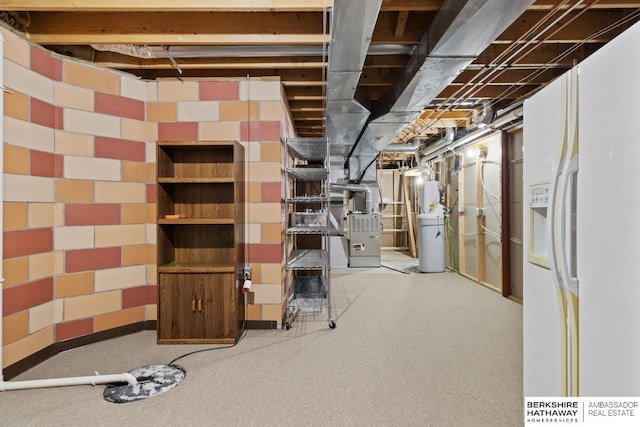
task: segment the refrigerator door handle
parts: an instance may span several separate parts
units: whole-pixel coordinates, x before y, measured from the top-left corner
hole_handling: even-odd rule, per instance
[[[562,293],[565,306],[564,312],[566,325],[566,342],[562,344],[566,352],[565,359],[567,376],[566,381],[566,388],[567,396],[579,396],[579,346],[578,341],[579,337],[578,308],[578,280],[576,270],[575,225],[576,215],[576,181],[578,169],[578,158],[576,154],[570,161],[566,162],[563,174],[565,179],[562,184],[560,218],[562,222],[562,229],[560,235],[560,273],[565,287]],[[567,249],[567,230],[569,230],[570,247]]]
[[[564,161],[560,160],[558,163],[554,164],[551,180],[548,208],[548,213],[547,242],[549,253],[549,262],[550,268],[555,285],[564,290],[562,276],[558,268],[556,241],[556,200],[558,192],[558,185],[562,174]]]
[[[578,138],[578,68],[574,67],[570,73],[568,104],[570,107],[567,116],[568,133],[566,159],[563,172],[564,178],[561,194],[562,205],[561,210],[561,216],[563,227],[561,237],[562,242],[561,247],[561,271],[566,288],[578,297],[577,259],[576,248],[577,248],[576,235],[577,207],[577,176],[579,163]],[[569,235],[569,246],[566,242],[567,235]]]
[[[559,150],[557,160],[553,167],[550,188],[548,211],[547,244],[549,248],[549,264],[554,282],[563,292],[565,288],[563,281],[562,274],[559,270],[556,231],[556,217],[558,191],[558,187],[564,171],[567,152],[568,120],[567,122],[569,97],[568,90],[569,81],[568,83],[566,76],[562,76],[562,100],[561,121],[562,131],[559,141]],[[565,305],[564,301],[561,301],[561,305]]]
[[[578,283],[576,263],[576,244],[575,239],[576,217],[576,199],[577,195],[575,186],[578,172],[578,156],[576,155],[567,163],[564,171],[565,179],[562,185],[561,196],[562,204],[560,217],[563,223],[561,242],[560,246],[561,252],[560,261],[561,259],[560,273],[567,289],[578,296]],[[566,244],[567,229],[569,230],[570,240],[569,245]]]

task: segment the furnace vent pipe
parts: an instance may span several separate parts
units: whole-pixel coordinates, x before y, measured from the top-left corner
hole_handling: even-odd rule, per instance
[[[366,213],[372,212],[373,198],[373,194],[371,188],[362,185],[352,184],[330,183],[330,190],[342,191],[359,192],[365,192],[365,205]]]

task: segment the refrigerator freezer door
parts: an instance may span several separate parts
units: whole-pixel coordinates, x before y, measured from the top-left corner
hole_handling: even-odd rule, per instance
[[[523,318],[524,396],[559,396],[563,394],[561,383],[564,368],[560,362],[566,355],[560,344],[563,340],[561,326],[565,316],[564,305],[560,303],[561,294],[549,269],[529,261],[528,256],[524,261]],[[563,109],[564,85],[564,76],[552,83],[524,103],[524,142],[523,183],[525,190],[542,182],[549,182],[557,160],[561,142],[565,139],[566,130]],[[536,218],[535,214],[524,212],[524,230],[532,230],[535,225],[530,223],[531,218]],[[525,248],[529,248],[536,242],[530,242],[531,234],[525,232],[523,242]],[[547,208],[546,219],[535,227],[548,227],[551,219],[550,213]],[[546,241],[547,249],[552,242]],[[549,234],[544,229],[542,235]]]

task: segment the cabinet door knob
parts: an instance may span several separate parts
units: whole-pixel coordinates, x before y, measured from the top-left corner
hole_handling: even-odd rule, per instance
[[[199,299],[198,302],[198,311],[201,312],[202,312],[202,299]]]
[[[196,301],[194,298],[192,301],[192,312],[194,312],[195,314],[196,308]]]

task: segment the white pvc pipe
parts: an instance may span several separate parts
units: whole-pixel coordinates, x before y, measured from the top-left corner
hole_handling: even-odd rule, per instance
[[[0,381],[0,392],[4,391],[19,390],[38,388],[44,388],[81,385],[90,385],[114,383],[126,382],[131,386],[138,384],[136,379],[131,373],[125,373],[121,374],[99,375],[92,376],[74,377],[19,381],[6,382]]]
[[[137,385],[137,380],[133,375],[128,373],[108,375],[101,375],[78,377],[8,382],[3,381],[3,347],[2,343],[3,303],[4,279],[3,275],[2,262],[0,262],[0,391],[21,390],[35,388],[42,388],[77,385],[88,385],[103,384],[121,382],[126,382],[132,385]],[[0,90],[4,91],[4,78],[3,74],[4,64],[4,38],[0,32]],[[0,202],[4,202],[3,189],[3,149],[0,149]],[[0,144],[4,139],[3,125],[4,109],[3,96],[0,96]],[[3,223],[3,203],[0,203],[0,232],[4,232],[2,225]],[[0,260],[3,260],[3,239],[0,239]]]

